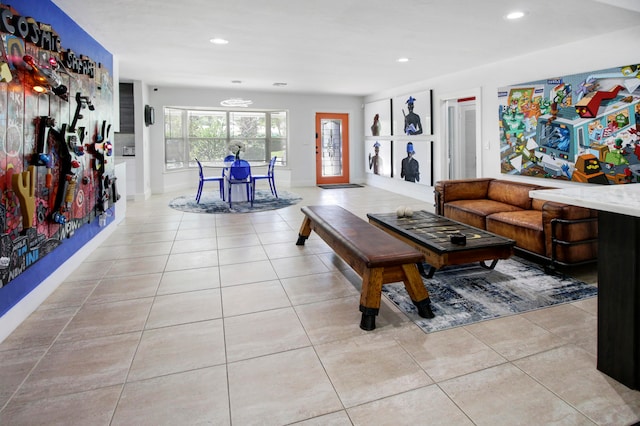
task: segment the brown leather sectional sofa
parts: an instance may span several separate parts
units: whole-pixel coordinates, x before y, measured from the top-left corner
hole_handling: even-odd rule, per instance
[[[460,222],[515,240],[516,248],[549,262],[548,266],[565,265],[573,265],[597,260],[597,238],[598,232],[597,211],[554,202],[532,199],[528,191],[552,188],[506,180],[490,178],[467,179],[438,181],[435,186],[435,203],[436,213]]]

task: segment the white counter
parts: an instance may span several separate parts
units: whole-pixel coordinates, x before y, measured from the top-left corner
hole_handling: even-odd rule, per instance
[[[638,264],[640,253],[640,183],[615,185],[590,185],[568,188],[530,191],[530,197],[598,210],[598,320],[597,369],[632,389],[640,390],[640,360],[637,355],[640,351],[640,324],[632,319],[640,317],[640,270]]]
[[[632,216],[640,217],[640,184],[623,184],[619,185],[588,185],[581,187],[530,191],[530,196],[535,199],[538,199],[557,202],[604,211]]]
[[[136,179],[136,157],[126,156],[128,157],[115,156],[116,164],[122,163],[126,163],[126,181],[127,195],[126,199],[134,200],[137,192]],[[122,181],[122,185],[126,182]]]

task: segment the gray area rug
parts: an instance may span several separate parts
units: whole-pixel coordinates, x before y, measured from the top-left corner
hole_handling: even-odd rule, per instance
[[[278,191],[278,198],[274,197],[269,190],[256,190],[255,199],[252,207],[249,202],[233,202],[232,207],[229,207],[229,203],[220,199],[217,192],[207,192],[203,193],[199,204],[195,202],[195,194],[177,197],[169,202],[170,207],[184,212],[221,214],[230,213],[246,213],[266,211],[279,209],[294,205],[303,200],[299,195],[285,191]]]
[[[425,332],[433,332],[486,320],[597,296],[597,287],[564,275],[548,275],[537,265],[516,257],[506,260],[500,260],[494,270],[483,269],[477,263],[446,268],[436,272],[432,279],[422,278],[430,294],[432,309],[436,317],[432,319],[421,318],[406,292],[402,283],[383,286],[383,294],[401,309]]]

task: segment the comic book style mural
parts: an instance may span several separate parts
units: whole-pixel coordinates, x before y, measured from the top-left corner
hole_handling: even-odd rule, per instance
[[[11,285],[11,281],[70,239],[81,227],[104,218],[118,198],[110,133],[113,110],[113,84],[109,69],[93,59],[91,54],[104,56],[104,52],[75,51],[67,47],[62,37],[66,28],[53,28],[45,22],[46,16],[30,17],[27,10],[18,10],[8,5],[0,5],[0,119],[0,287]],[[52,5],[54,12],[61,12]]]
[[[501,161],[501,173],[600,184],[627,184],[640,182],[640,75],[640,63],[608,69],[526,83],[498,89]]]

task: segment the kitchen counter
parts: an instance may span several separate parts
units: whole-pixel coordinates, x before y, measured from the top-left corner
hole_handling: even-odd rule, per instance
[[[640,184],[628,184],[626,185],[587,185],[579,187],[545,190],[537,190],[529,192],[531,197],[550,201],[554,201],[604,211],[632,216],[640,217]]]
[[[547,190],[537,190],[529,192],[532,198],[565,203],[598,210],[598,288],[597,369],[632,389],[640,389],[640,320],[640,235],[640,184],[627,184],[625,185],[586,185],[577,187]]]

